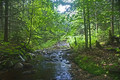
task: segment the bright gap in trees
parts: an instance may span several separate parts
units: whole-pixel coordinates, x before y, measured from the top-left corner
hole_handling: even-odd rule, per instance
[[[71,6],[69,5],[64,5],[64,6],[60,4],[57,9],[57,10],[59,13],[63,13]]]
[[[63,13],[64,13],[68,11],[71,6],[71,4],[76,0],[52,0],[53,2],[53,3],[57,4],[56,3],[58,4],[59,2],[59,5],[56,5],[58,6],[54,8],[58,11],[56,12]]]

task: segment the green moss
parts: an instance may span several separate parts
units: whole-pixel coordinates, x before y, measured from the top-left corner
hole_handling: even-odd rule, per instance
[[[29,54],[27,53],[32,51],[32,48],[29,46],[25,46],[24,48],[22,44],[20,45],[21,44],[17,45],[19,44],[14,44],[6,42],[4,42],[0,44],[0,56],[1,54],[0,58],[2,61],[1,60],[2,64],[1,62],[2,67],[6,68],[11,66],[6,65],[9,63],[13,64],[13,65],[18,62],[22,60],[20,58],[19,55],[20,55],[26,60],[32,59],[32,56]]]
[[[89,56],[83,56],[79,55],[79,56],[75,58],[75,61],[79,66],[81,68],[84,70],[85,70],[92,74],[96,75],[100,75],[106,73],[106,72],[102,67],[97,64],[92,60],[93,58]]]

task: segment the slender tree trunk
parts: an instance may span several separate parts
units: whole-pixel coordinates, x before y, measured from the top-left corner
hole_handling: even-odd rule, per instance
[[[31,20],[30,18],[31,22],[30,30],[29,34],[30,32],[29,37],[28,44],[27,45],[30,43],[32,35],[32,31],[33,23],[33,1],[31,1],[32,5],[32,12],[30,13],[31,15]]]
[[[90,19],[89,15],[90,16],[89,12],[89,8],[87,4],[87,11],[88,15],[87,14],[88,22],[89,34],[89,47],[92,48],[91,43],[91,30],[90,23]]]
[[[0,27],[2,33],[3,31],[3,0],[0,0]]]
[[[118,24],[118,28],[119,32],[118,30],[119,34],[119,38],[120,36],[120,0],[118,0],[118,4],[119,10],[118,9],[119,13],[119,17]]]
[[[8,42],[8,0],[5,0],[5,20],[4,33],[4,41],[7,42]]]
[[[1,26],[2,20],[2,0],[0,0],[0,30],[2,26],[2,24]]]
[[[77,41],[76,37],[74,37],[75,43],[74,41],[75,45],[76,47],[77,45]]]
[[[120,0],[118,0],[119,11],[120,13]]]
[[[117,30],[120,38],[120,33],[119,29],[120,31],[119,26],[119,22],[117,23],[118,29]]]
[[[95,22],[96,30],[96,36],[98,32],[98,24],[97,20],[98,22],[97,17],[97,8],[96,7],[97,5],[95,0],[95,11],[96,9],[95,14],[95,18],[96,24]]]
[[[2,16],[2,8],[3,10],[2,6],[3,8],[3,4],[2,0],[0,0],[0,20]]]
[[[25,7],[24,2],[25,4],[25,0],[22,0],[23,4],[22,7],[23,9],[22,12],[24,18]]]
[[[88,48],[88,33],[86,23],[86,17],[85,13],[86,15],[85,11],[85,7],[84,6],[83,11],[84,21],[84,25],[85,37],[85,48]],[[84,0],[83,3],[84,5]]]
[[[98,28],[97,17],[97,13],[95,13],[96,21],[96,33],[98,33]]]
[[[118,26],[118,30],[119,36],[120,38],[120,13],[119,15]]]
[[[112,0],[112,10],[111,23],[111,31],[113,37],[114,35],[114,0]]]
[[[11,24],[12,26],[11,22],[12,24],[11,20],[12,22],[12,17],[10,17],[9,16],[9,21],[10,19],[8,29],[9,29],[8,34],[9,32],[9,39],[11,35],[13,31]],[[12,14],[12,10],[11,6],[12,6],[10,1],[9,6],[10,6],[9,9],[9,15],[11,16]]]

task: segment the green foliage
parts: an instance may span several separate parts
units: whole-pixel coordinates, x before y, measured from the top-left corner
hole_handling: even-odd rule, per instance
[[[86,55],[82,54],[77,56],[74,58],[75,64],[76,62],[79,66],[81,68],[87,71],[92,74],[97,75],[106,74],[110,76],[115,80],[119,80],[120,79],[118,70],[119,68],[119,63],[115,61],[116,62],[110,62],[110,64],[108,60],[106,61],[107,60],[102,60],[98,62],[97,60],[97,63],[95,57],[93,57],[89,55]],[[117,56],[119,56],[118,54]],[[111,57],[113,57],[112,55]]]
[[[85,42],[83,38],[83,36],[69,36],[68,39],[69,37],[68,42],[71,46],[71,48],[72,46],[74,50],[77,51],[84,48]],[[76,37],[76,41],[77,45],[75,43],[75,38],[73,37]]]
[[[92,37],[91,35],[91,45],[94,46],[95,46],[97,38],[96,35],[96,33],[93,33]]]
[[[107,30],[103,31],[104,30],[99,30],[99,32],[97,36],[99,41],[101,42],[105,42],[108,41],[109,37],[109,27]]]
[[[92,57],[87,56],[83,56],[79,55],[79,56],[75,58],[75,62],[79,65],[79,67],[89,72],[90,73],[94,74],[95,75],[100,75],[106,73],[106,72],[102,67],[95,63],[92,59]]]
[[[19,18],[22,18],[22,21],[26,23],[25,26],[24,28],[23,26],[22,34],[18,33],[20,34],[17,34],[26,38],[22,39],[23,41],[28,43],[29,41],[29,44],[36,48],[38,47],[39,48],[48,47],[46,46],[51,46],[51,44],[54,44],[54,40],[61,39],[59,38],[65,34],[65,27],[67,27],[62,25],[66,25],[65,22],[65,16],[63,15],[58,14],[53,8],[54,5],[53,4],[50,0],[45,0],[43,1],[39,0],[35,0],[31,2],[28,1],[28,3],[24,5],[26,6],[25,11],[20,13]],[[49,44],[48,42],[49,42],[51,41],[53,42]],[[17,40],[16,36],[15,37]]]
[[[116,48],[110,47],[105,49],[112,51],[113,51],[117,53],[120,53],[120,49],[118,48]]]
[[[48,40],[47,42],[42,44],[41,47],[42,48],[47,48],[52,46],[58,41],[56,40]]]
[[[20,42],[18,46],[18,44],[14,44],[9,42],[2,42],[0,45],[0,56],[1,64],[0,62],[1,67],[8,68],[12,67],[13,65],[20,61],[21,61],[20,54],[25,60],[32,59],[32,56],[27,52],[31,52],[29,51],[34,50],[29,46],[23,47],[24,44],[22,42],[20,45]]]
[[[116,52],[120,52],[120,48],[116,48]]]

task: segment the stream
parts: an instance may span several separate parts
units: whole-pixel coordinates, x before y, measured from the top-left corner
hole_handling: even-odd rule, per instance
[[[34,69],[36,69],[35,73],[34,74],[34,70],[32,74],[24,74],[28,72],[26,70],[26,72],[22,70],[10,70],[2,74],[2,77],[0,77],[0,80],[72,80],[72,76],[70,72],[71,68],[71,65],[69,61],[66,57],[66,55],[69,55],[69,53],[66,53],[65,50],[62,50],[58,49],[60,50],[55,50],[50,53],[42,53],[41,55],[45,57],[45,60],[41,62],[38,62],[35,66],[34,64]]]
[[[65,57],[66,53],[65,55],[64,52],[60,50],[57,50],[55,51],[51,54],[47,55],[49,54],[43,55],[48,58],[46,59],[50,59],[51,60],[46,60],[46,61],[42,63],[44,64],[52,64],[55,66],[46,66],[44,67],[48,68],[52,69],[52,67],[55,71],[52,72],[54,80],[72,80],[72,77],[69,71],[70,71],[71,67],[71,65],[69,61],[69,59],[68,61]],[[69,55],[68,52],[67,55]]]

